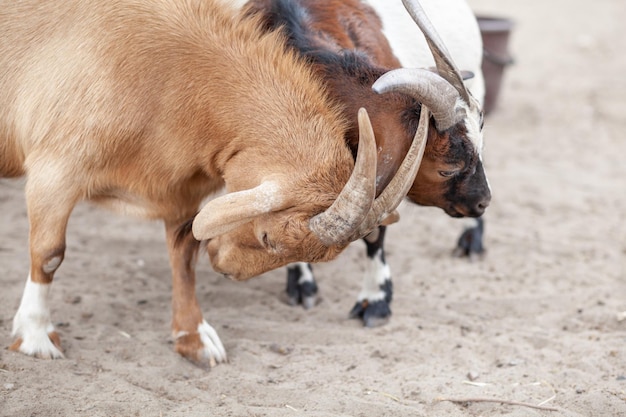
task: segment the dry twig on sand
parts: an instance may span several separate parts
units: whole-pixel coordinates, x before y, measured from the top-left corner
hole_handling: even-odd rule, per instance
[[[444,401],[456,403],[488,402],[519,406],[531,408],[548,411],[559,411],[559,409],[552,407],[537,405],[529,403],[521,402],[506,400],[491,398],[440,398],[436,400],[440,402]]]

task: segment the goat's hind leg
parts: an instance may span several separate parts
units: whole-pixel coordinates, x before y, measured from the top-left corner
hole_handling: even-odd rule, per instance
[[[364,238],[366,244],[368,264],[365,273],[363,281],[362,289],[355,304],[350,313],[350,318],[358,318],[362,319],[366,327],[373,327],[385,324],[388,320],[391,314],[390,304],[392,299],[392,284],[390,268],[386,262],[383,248],[386,226],[379,226],[379,228]]]
[[[26,186],[26,198],[30,229],[29,239],[30,251],[30,271],[19,307],[13,321],[13,335],[16,339],[9,349],[29,355],[46,359],[63,357],[60,345],[60,339],[51,322],[49,305],[51,285],[54,273],[63,261],[65,250],[65,237],[68,219],[79,196],[78,192],[72,193],[71,187],[63,181],[63,177],[54,175],[56,171],[52,169],[39,169],[32,172],[43,173],[46,177],[34,174],[29,177]]]

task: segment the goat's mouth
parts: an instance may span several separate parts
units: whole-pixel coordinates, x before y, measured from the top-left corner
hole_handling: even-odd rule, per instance
[[[468,217],[466,213],[465,213],[457,207],[451,206],[450,206],[443,210],[451,217],[458,218]]]
[[[448,215],[455,218],[471,217],[472,218],[480,217],[485,211],[484,207],[478,207],[474,208],[463,206],[456,205],[458,206],[450,206],[445,210]]]

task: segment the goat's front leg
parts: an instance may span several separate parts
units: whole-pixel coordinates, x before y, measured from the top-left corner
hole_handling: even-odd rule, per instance
[[[227,361],[226,353],[222,343],[216,331],[204,319],[196,297],[195,286],[195,267],[199,246],[199,242],[192,237],[189,223],[179,230],[180,222],[166,222],[166,235],[172,273],[172,308],[173,312],[172,327],[173,336],[175,340],[175,350],[184,357],[196,363],[214,366],[218,363]]]
[[[392,298],[392,284],[390,268],[386,262],[384,254],[384,238],[386,229],[385,225],[378,228],[363,239],[366,245],[368,262],[363,281],[362,289],[355,304],[350,313],[350,318],[361,318],[367,327],[373,327],[385,324],[388,320],[391,313],[390,305]]]
[[[13,335],[16,339],[9,349],[40,358],[62,358],[60,339],[51,322],[49,305],[51,284],[53,280],[53,275],[64,259],[65,247],[65,237],[68,219],[79,196],[78,192],[73,193],[70,184],[65,183],[63,178],[57,170],[51,169],[34,170],[26,185],[26,200],[29,220],[30,270],[20,304],[13,321]],[[43,172],[45,177],[34,174]]]
[[[296,262],[287,266],[287,285],[286,287],[287,301],[290,305],[296,305],[300,304],[306,309],[311,308],[317,304],[318,300],[318,288],[313,274],[312,265],[302,262]]]

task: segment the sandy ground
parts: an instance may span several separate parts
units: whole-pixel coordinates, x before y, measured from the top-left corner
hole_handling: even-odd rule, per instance
[[[626,307],[626,162],[626,103],[625,8],[622,0],[555,0],[551,1],[473,0],[469,2],[477,13],[509,16],[516,21],[510,47],[517,63],[507,71],[497,110],[486,120],[486,164],[494,196],[486,217],[486,258],[476,263],[449,256],[463,224],[436,209],[403,206],[401,225],[389,228],[388,253],[396,288],[392,320],[385,326],[369,330],[347,317],[360,287],[364,254],[360,241],[350,246],[337,261],[316,266],[323,302],[311,311],[289,307],[281,300],[286,272],[278,270],[244,283],[229,282],[212,272],[206,255],[200,259],[198,292],[206,317],[218,329],[231,361],[207,372],[174,355],[169,334],[170,275],[162,225],[121,217],[87,205],[78,206],[69,224],[67,257],[54,280],[52,318],[58,325],[67,359],[52,361],[38,360],[0,349],[0,416],[539,416],[626,416],[626,321],[618,319]],[[2,180],[0,186],[0,347],[11,344],[11,324],[28,271],[27,226],[22,181]],[[487,402],[453,403],[442,399],[495,399],[555,407],[555,412],[518,405]]]

